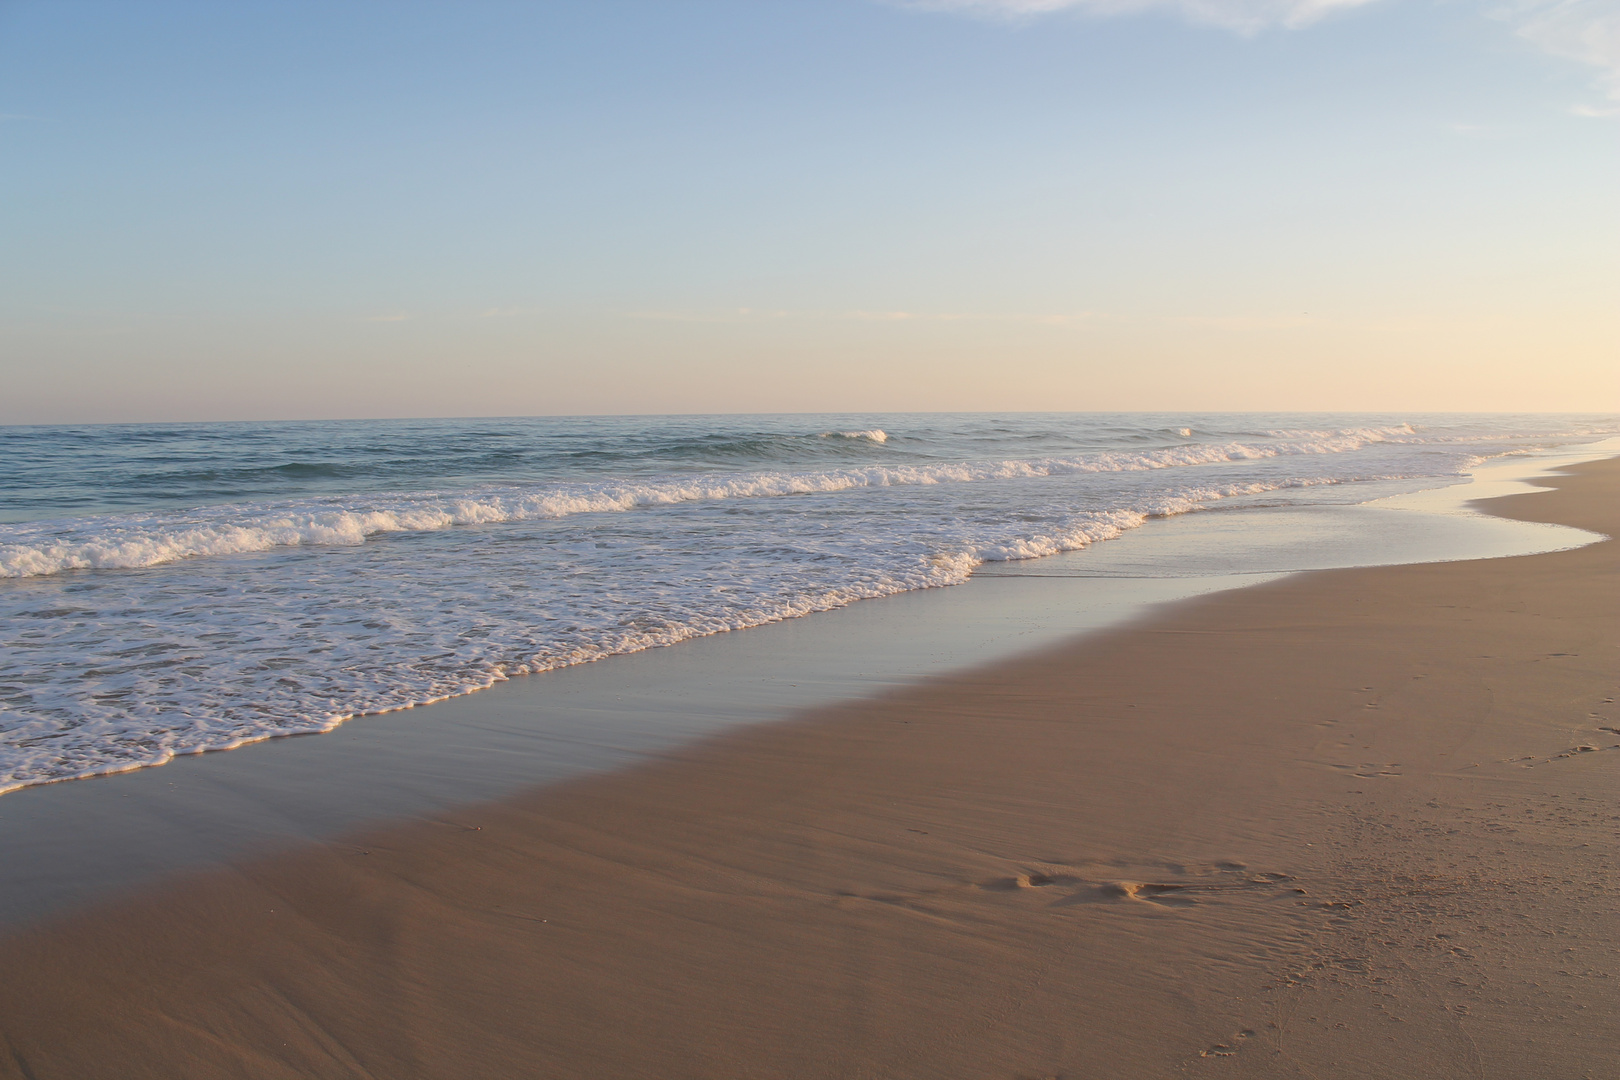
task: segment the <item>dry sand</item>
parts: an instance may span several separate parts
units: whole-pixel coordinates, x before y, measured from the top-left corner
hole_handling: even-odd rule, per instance
[[[733,733],[641,767],[188,879],[12,938],[0,947],[0,1077],[795,1077],[1612,1077],[1620,1075],[1620,707],[1620,543],[1494,561],[1321,572],[1177,605],[1129,628],[875,699]],[[1496,501],[1494,512],[1620,533],[1620,460],[1575,467],[1555,492]]]

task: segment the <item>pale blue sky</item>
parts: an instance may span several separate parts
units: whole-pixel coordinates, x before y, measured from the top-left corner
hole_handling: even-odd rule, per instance
[[[0,422],[336,416],[980,408],[1620,408],[1620,5],[1614,0],[1519,5],[1393,0],[1333,7],[1284,1],[906,4],[851,0],[627,3],[0,3]]]

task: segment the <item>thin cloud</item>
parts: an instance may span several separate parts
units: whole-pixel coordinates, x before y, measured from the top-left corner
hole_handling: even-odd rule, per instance
[[[1155,11],[1169,11],[1195,22],[1219,26],[1245,33],[1253,33],[1273,26],[1298,27],[1310,24],[1338,10],[1363,6],[1377,0],[910,0],[903,5],[919,11],[955,12],[1000,20],[1021,20],[1064,11],[1101,17],[1120,16]]]
[[[1496,10],[1495,15],[1512,26],[1518,35],[1547,53],[1599,69],[1596,86],[1610,102],[1620,105],[1620,0],[1520,0]],[[1579,105],[1572,110],[1578,115],[1599,117],[1616,115],[1620,108]]]
[[[1275,27],[1294,28],[1304,27],[1338,11],[1361,7],[1378,0],[891,0],[910,10],[953,13],[1005,21],[1024,21],[1065,11],[1097,17],[1114,17],[1153,12],[1171,12],[1193,22],[1213,25],[1248,34]],[[1620,106],[1620,0],[1510,0],[1486,11],[1511,28],[1514,33],[1546,53],[1600,70],[1595,86],[1608,101]],[[1571,110],[1579,116],[1604,117],[1620,115],[1620,107],[1579,103]]]

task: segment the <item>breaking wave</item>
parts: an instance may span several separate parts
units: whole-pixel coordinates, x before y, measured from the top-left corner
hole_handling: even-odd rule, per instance
[[[1341,454],[1414,432],[1404,424],[1398,428],[1281,432],[1273,442],[1194,444],[1137,452],[1115,451],[1065,457],[917,465],[881,465],[823,470],[716,474],[623,482],[549,484],[526,490],[503,487],[449,494],[431,493],[253,506],[230,506],[186,513],[151,513],[77,521],[0,526],[0,577],[20,578],[84,569],[128,569],[150,567],[190,558],[256,552],[282,546],[353,545],[383,534],[559,518],[577,514],[610,513],[689,502],[829,493],[857,488],[965,483],[1074,474],[1141,471],[1308,454]],[[877,429],[837,434],[883,444],[888,435]]]
[[[328,730],[352,716],[387,712],[478,690],[505,679],[836,608],[864,599],[961,583],[981,564],[1046,557],[1110,540],[1149,521],[1244,497],[1294,504],[1368,498],[1370,481],[1449,477],[1489,457],[1555,441],[1541,418],[1327,423],[1310,417],[984,415],[951,417],[661,418],[370,422],[0,430],[0,588],[0,790],[122,770],[277,736]]]

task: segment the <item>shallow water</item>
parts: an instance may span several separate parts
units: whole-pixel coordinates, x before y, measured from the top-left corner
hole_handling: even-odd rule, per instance
[[[506,679],[966,580],[977,570],[1087,549],[1099,574],[1143,522],[1212,507],[1317,509],[1456,481],[1466,469],[1500,454],[1552,449],[1620,431],[1616,417],[1043,414],[529,419],[29,428],[0,428],[0,635],[0,790],[136,767],[280,735],[329,731],[352,716],[382,713],[487,688]],[[1334,564],[1320,537],[1299,541]]]
[[[233,752],[180,758],[167,767],[19,790],[0,800],[0,923],[20,924],[173,872],[292,842],[335,837],[368,821],[453,813],[455,806],[586,773],[616,767],[733,725],[756,722],[1064,641],[1139,616],[1152,605],[1319,567],[1492,557],[1577,546],[1594,538],[1577,530],[1496,519],[1468,511],[1465,498],[1523,488],[1505,477],[1530,474],[1561,459],[1542,455],[1475,470],[1498,479],[1367,505],[1233,507],[1161,520],[1087,551],[987,568],[963,586],[902,594],[813,616],[512,680],[479,694],[394,714],[352,721],[327,736],[269,741]],[[1613,442],[1574,457],[1620,452]]]

